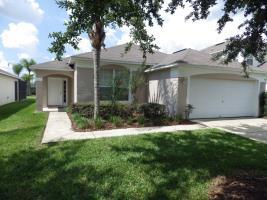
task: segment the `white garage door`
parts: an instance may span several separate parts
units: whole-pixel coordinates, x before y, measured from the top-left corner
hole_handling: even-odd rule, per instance
[[[190,87],[190,92],[189,101],[195,108],[190,116],[192,118],[209,118],[228,117],[251,116],[257,116],[257,104],[258,100],[257,89],[257,81],[228,80],[213,79],[201,78],[197,78],[193,77],[195,78],[191,78]]]

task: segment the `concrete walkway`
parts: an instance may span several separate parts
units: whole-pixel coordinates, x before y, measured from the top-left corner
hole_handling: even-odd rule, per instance
[[[42,141],[42,143],[46,143],[62,141],[73,140],[94,139],[96,138],[113,137],[131,135],[135,135],[151,133],[165,132],[169,132],[189,130],[194,130],[203,128],[205,127],[199,124],[189,125],[162,126],[158,127],[131,128],[121,129],[106,130],[87,132],[76,132],[72,130],[71,126],[71,122],[68,116],[65,112],[50,112],[45,130]]]
[[[197,122],[207,127],[220,129],[224,131],[229,132],[249,138],[255,140],[267,143],[267,119],[257,118],[238,118],[230,119],[232,118],[228,119],[210,119],[194,120]]]

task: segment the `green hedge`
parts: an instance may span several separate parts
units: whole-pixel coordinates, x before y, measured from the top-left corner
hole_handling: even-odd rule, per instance
[[[132,116],[133,114],[133,109],[130,105],[120,104],[113,105],[111,104],[101,104],[100,106],[99,113],[102,119],[108,120],[110,117],[111,116],[118,116],[124,119]],[[88,118],[92,118],[94,113],[94,105],[92,104],[85,104],[87,105],[81,104],[72,104],[70,108],[71,113],[78,113],[83,116]]]
[[[100,105],[99,114],[102,119],[107,120],[108,120],[115,116],[125,120],[136,117],[143,117],[145,121],[150,122],[153,124],[158,124],[167,118],[166,107],[163,105],[155,103],[146,103],[134,107],[130,105],[126,104],[118,104],[114,105],[110,104],[102,104]],[[74,114],[76,113],[83,117],[89,118],[87,119],[93,118],[94,109],[94,105],[92,104],[73,104],[68,108],[68,112]]]
[[[260,99],[260,115],[263,116],[267,116],[267,93],[265,92],[261,94]]]

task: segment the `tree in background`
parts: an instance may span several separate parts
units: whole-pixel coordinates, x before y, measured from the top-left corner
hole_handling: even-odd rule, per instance
[[[239,28],[244,28],[244,30],[241,34],[237,34],[237,35],[230,38],[225,50],[217,56],[217,59],[223,55],[225,56],[224,61],[226,64],[233,61],[240,55],[245,58],[251,55],[255,57],[258,61],[262,63],[266,54],[267,30],[267,0],[223,0],[225,1],[217,0],[189,0],[188,2],[194,10],[187,16],[187,20],[191,18],[194,21],[198,20],[205,19],[209,16],[211,8],[220,3],[222,7],[222,13],[221,17],[217,20],[218,26],[218,32],[220,33],[224,28],[227,23],[233,21],[233,16],[238,14],[242,14],[245,20],[240,24]],[[177,7],[185,7],[185,0],[171,0],[168,7],[167,11],[172,14],[176,11]],[[246,62],[245,59],[242,63],[244,70],[245,74],[248,75]]]
[[[27,71],[27,74],[24,74],[22,77],[23,80],[27,82],[27,95],[29,96],[31,92],[31,81],[33,78],[33,74],[32,76],[30,66],[34,65],[37,63],[32,59],[21,59],[19,63],[13,66],[16,66],[17,68],[21,68],[21,70],[24,69]]]
[[[23,66],[20,64],[16,64],[12,66],[12,69],[15,74],[19,77],[20,77],[20,75],[23,69]]]
[[[164,2],[163,0],[159,0],[155,1],[147,0],[138,1],[134,0],[77,0],[73,1],[67,0],[56,0],[59,7],[64,9],[70,13],[69,20],[65,24],[66,28],[66,32],[55,32],[50,34],[49,36],[54,39],[50,51],[56,53],[56,58],[60,60],[65,52],[65,45],[67,44],[71,45],[74,49],[78,49],[78,44],[81,39],[80,35],[83,33],[87,34],[91,42],[94,54],[93,53],[94,71],[94,118],[96,119],[99,114],[99,73],[101,49],[105,47],[105,40],[106,34],[105,32],[107,27],[115,29],[119,27],[126,26],[130,27],[130,33],[132,40],[125,50],[128,51],[133,43],[139,44],[141,49],[144,53],[144,60],[146,53],[152,53],[157,47],[154,43],[154,37],[149,35],[146,29],[146,25],[153,26],[154,22],[155,22],[161,26],[163,21],[159,14],[160,11]]]

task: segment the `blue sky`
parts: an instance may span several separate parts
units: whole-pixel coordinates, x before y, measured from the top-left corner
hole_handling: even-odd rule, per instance
[[[32,58],[39,62],[44,62],[53,60],[55,56],[48,51],[51,41],[48,37],[48,33],[64,30],[63,22],[68,19],[68,15],[66,11],[61,9],[56,5],[55,0],[0,0],[0,68],[4,69],[11,72],[11,64],[16,63],[22,58]],[[237,26],[243,21],[242,15],[236,16],[234,22],[228,25],[222,33],[218,34],[216,30],[217,27],[216,22],[221,13],[221,8],[219,4],[212,10],[211,17],[207,20],[197,22],[187,21],[183,20],[190,11],[190,6],[184,9],[180,9],[173,15],[168,15],[162,12],[165,22],[163,27],[156,26],[154,27],[148,27],[148,31],[155,36],[157,44],[161,47],[161,51],[168,53],[184,48],[188,48],[201,49],[213,44],[220,42],[238,32]],[[128,27],[124,27],[118,30],[113,30],[109,28],[105,31],[107,35],[106,42],[107,47],[124,43],[130,40]],[[65,56],[92,50],[87,35],[81,35],[82,39],[79,51],[75,51],[68,47]]]

